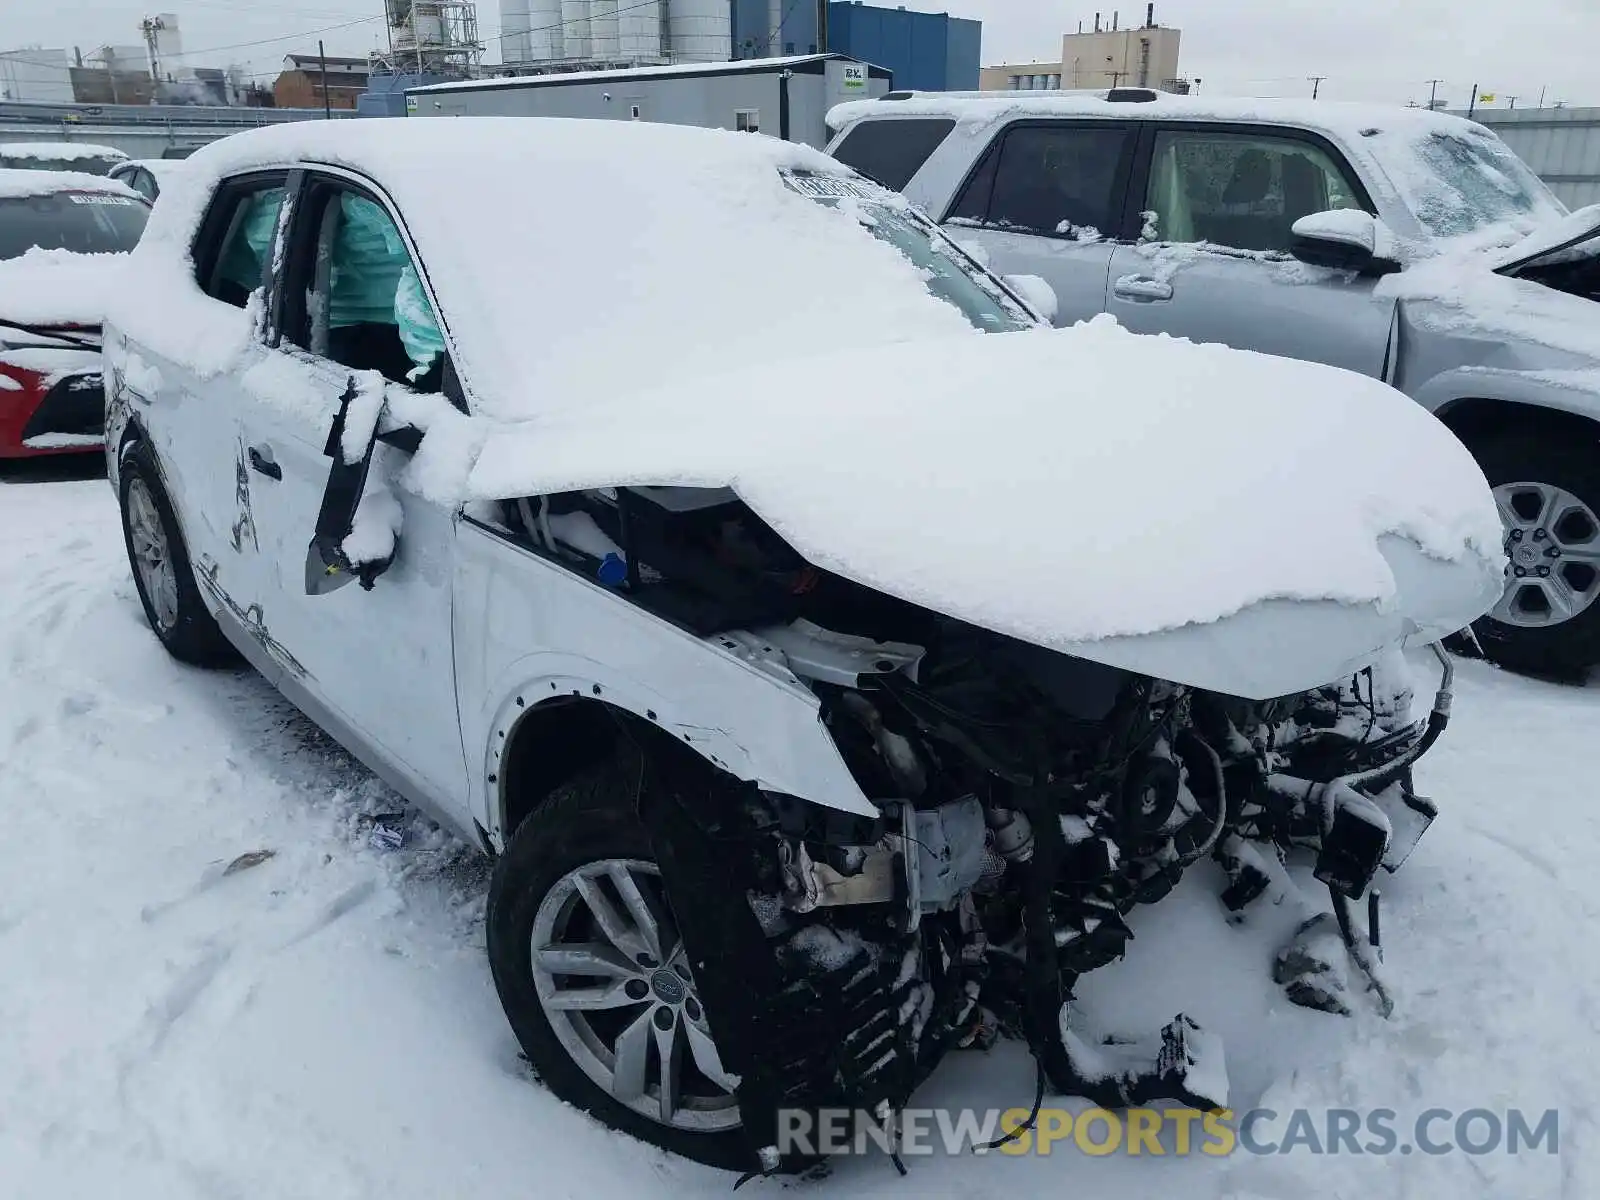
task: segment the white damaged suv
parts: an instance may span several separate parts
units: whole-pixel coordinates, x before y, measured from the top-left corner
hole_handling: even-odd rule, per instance
[[[1414,791],[1411,768],[1444,727],[1448,687],[1419,721],[1395,652],[1458,630],[1496,600],[1503,569],[1495,504],[1473,459],[1435,419],[1376,381],[1321,366],[1131,334],[1108,322],[1054,331],[908,204],[815,151],[773,140],[641,123],[466,119],[290,125],[240,134],[200,151],[164,194],[134,259],[141,283],[106,323],[108,455],[138,591],[155,634],[178,659],[204,663],[241,655],[403,795],[496,860],[486,924],[491,968],[512,1029],[546,1087],[618,1128],[699,1160],[763,1173],[805,1166],[809,1153],[782,1140],[788,1114],[831,1106],[892,1115],[948,1049],[987,1042],[1000,1027],[1028,1039],[1056,1087],[1110,1104],[1226,1101],[1215,1039],[1180,1017],[1111,1074],[1065,1014],[1076,977],[1121,957],[1131,907],[1161,899],[1190,863],[1212,856],[1227,870],[1229,906],[1248,905],[1284,856],[1304,856],[1344,916],[1381,867],[1396,868],[1436,811]],[[1335,1009],[1356,1001],[1289,977],[1293,998]],[[1384,996],[1361,940],[1348,947]]]

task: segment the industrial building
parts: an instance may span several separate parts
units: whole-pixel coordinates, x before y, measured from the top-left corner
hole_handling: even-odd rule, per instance
[[[282,70],[274,84],[273,93],[276,107],[289,108],[356,110],[358,97],[368,88],[369,66],[367,58],[358,58],[292,54],[285,57]]]
[[[756,58],[771,54],[811,53],[826,48],[890,69],[899,90],[973,90],[978,88],[982,23],[941,13],[927,13],[848,2],[784,4],[781,9],[766,0],[732,0],[735,58]]]
[[[983,90],[1024,90],[1097,89],[1124,86],[1154,88],[1176,92],[1188,92],[1189,84],[1179,73],[1180,30],[1156,24],[1153,2],[1146,6],[1144,24],[1123,26],[1120,12],[1113,11],[1108,20],[1096,12],[1092,28],[1064,35],[1060,61],[1002,64],[982,68],[979,87]]]
[[[840,54],[814,54],[729,62],[672,65],[625,70],[560,73],[446,83],[409,90],[406,103],[411,116],[510,115],[651,121],[764,133],[821,147],[827,143],[826,113],[840,101],[881,96],[892,88],[889,71]]]

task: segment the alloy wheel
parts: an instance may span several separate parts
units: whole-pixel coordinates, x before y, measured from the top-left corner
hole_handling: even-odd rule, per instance
[[[608,859],[589,863],[563,876],[547,894],[536,913],[531,936],[532,970],[541,1007],[557,1040],[590,1079],[620,1102],[649,1119],[673,1128],[708,1133],[737,1128],[740,1120],[735,1092],[739,1080],[724,1070],[707,1022],[687,954],[671,917],[657,866],[637,859]]]
[[[177,623],[179,605],[177,579],[165,526],[152,494],[144,479],[136,477],[130,481],[127,494],[127,519],[135,569],[154,613],[159,630],[164,633],[170,632]]]

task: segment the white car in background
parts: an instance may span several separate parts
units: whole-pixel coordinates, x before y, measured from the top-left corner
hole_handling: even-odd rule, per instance
[[[113,166],[108,173],[110,177],[124,183],[154,204],[163,186],[169,183],[184,170],[183,159],[129,159]]]
[[[1259,855],[1307,847],[1340,906],[1404,857],[1434,810],[1411,790],[1411,766],[1441,732],[1448,696],[1414,724],[1405,687],[1385,674],[1395,649],[1460,629],[1500,594],[1499,518],[1480,470],[1436,420],[1382,384],[1320,366],[1130,334],[1107,322],[1053,331],[904,201],[807,147],[710,130],[625,122],[466,118],[448,122],[313,122],[238,134],[194,154],[133,257],[142,287],[110,317],[107,454],[138,592],[156,636],[189,663],[241,655],[397,790],[497,861],[486,915],[489,961],[510,1025],[546,1087],[619,1129],[704,1161],[763,1173],[804,1165],[777,1132],[783,1109],[897,1110],[948,1049],[985,1039],[984,1010],[1012,1015],[1059,1088],[1106,1103],[1222,1103],[1213,1042],[1181,1018],[1119,1074],[1061,1018],[1074,979],[1121,956],[1129,908],[1161,898],[1188,864],[1215,855],[1230,872],[1230,905],[1256,896]]]
[[[67,171],[106,176],[114,166],[127,160],[129,156],[117,148],[92,143],[70,142],[0,142],[0,168]]]

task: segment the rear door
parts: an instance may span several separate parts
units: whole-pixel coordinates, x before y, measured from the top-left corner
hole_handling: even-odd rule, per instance
[[[1053,286],[1058,300],[1057,325],[1067,325],[1102,312],[1112,258],[1120,238],[1133,236],[1126,205],[1139,127],[1134,121],[1107,122],[1024,120],[1011,123],[999,132],[957,192],[943,220],[947,232],[964,244],[977,242],[996,274],[1037,274]]]
[[[193,253],[197,283],[217,308],[220,319],[249,327],[239,369],[201,375],[189,363],[167,360],[134,343],[128,346],[129,369],[115,368],[107,381],[108,396],[140,416],[150,436],[200,584],[213,608],[225,608],[249,628],[248,580],[254,548],[249,476],[239,428],[240,410],[247,393],[240,382],[266,356],[262,302],[285,202],[289,172],[280,170],[247,174],[225,180],[218,188],[200,228]]]
[[[455,559],[455,513],[416,496],[405,484],[412,451],[386,442],[375,447],[364,496],[386,490],[400,508],[401,522],[393,565],[368,589],[352,584],[324,594],[308,594],[307,557],[332,466],[328,440],[342,402],[357,386],[456,394],[433,307],[395,210],[367,180],[328,168],[308,168],[298,191],[275,312],[277,337],[243,407],[242,437],[252,481],[254,534],[260,550],[252,600],[274,640],[291,661],[289,689],[358,752],[365,748],[405,777],[403,783],[433,801],[458,808],[465,803],[466,780],[457,710],[451,627],[451,600]]]
[[[1391,370],[1390,339],[1396,302],[1374,296],[1374,279],[1303,265],[1288,254],[1291,227],[1299,217],[1336,208],[1376,210],[1358,177],[1334,145],[1314,135],[1289,129],[1171,123],[1151,125],[1145,134],[1134,185],[1141,214],[1139,238],[1117,248],[1111,263],[1108,310],[1131,330],[1172,335],[1324,363],[1385,379]]]

